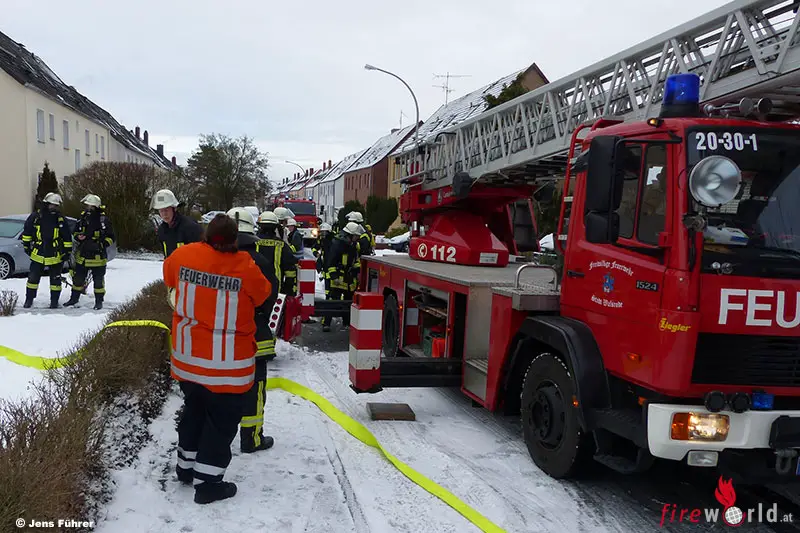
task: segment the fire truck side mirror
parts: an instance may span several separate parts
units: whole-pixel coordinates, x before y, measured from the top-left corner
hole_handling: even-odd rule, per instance
[[[584,210],[585,236],[588,242],[598,244],[611,244],[619,239],[619,216],[616,212],[621,203],[626,151],[622,136],[600,136],[593,139],[589,149],[586,173],[586,188]]]
[[[617,136],[599,136],[593,139],[590,146],[586,177],[586,188],[584,212],[610,213],[616,210],[621,202],[624,175],[622,171],[624,167],[626,150],[621,137]]]

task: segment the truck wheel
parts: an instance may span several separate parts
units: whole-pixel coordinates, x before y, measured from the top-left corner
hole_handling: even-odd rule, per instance
[[[385,357],[396,357],[399,349],[400,328],[399,315],[399,306],[395,295],[390,294],[385,297],[384,304],[382,326],[382,349]]]
[[[573,477],[578,474],[588,455],[588,436],[583,433],[578,420],[576,409],[572,406],[575,387],[571,374],[565,364],[557,357],[547,352],[534,358],[526,372],[521,395],[521,415],[525,442],[535,464],[544,472],[556,479]]]

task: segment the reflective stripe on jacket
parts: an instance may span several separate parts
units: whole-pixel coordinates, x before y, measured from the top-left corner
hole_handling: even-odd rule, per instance
[[[32,261],[47,266],[57,265],[65,261],[72,250],[72,237],[69,226],[62,215],[55,213],[51,213],[43,209],[38,212],[32,213],[25,222],[21,239],[25,250]]]
[[[247,252],[226,253],[218,252],[206,243],[194,243],[179,247],[164,262],[163,271],[166,287],[176,288],[176,306],[173,314],[171,372],[174,379],[199,383],[215,393],[244,393],[250,389],[254,381],[256,344],[255,335],[256,331],[255,312],[270,296],[272,287]]]

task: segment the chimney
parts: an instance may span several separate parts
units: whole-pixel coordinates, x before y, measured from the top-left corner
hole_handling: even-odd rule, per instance
[[[326,169],[326,164],[323,160],[322,169],[324,172]]]
[[[309,175],[313,175],[314,173],[314,169],[313,167],[309,169]]]
[[[332,165],[332,160],[329,159],[328,162],[328,169],[330,169]]]
[[[141,127],[137,126],[135,128],[135,135],[137,139],[140,139],[140,128]]]
[[[145,145],[148,146],[149,146],[149,137],[148,132],[146,129],[143,134],[143,140]]]
[[[176,156],[173,156],[171,160],[172,162],[173,167],[176,167],[177,165],[176,160]]]
[[[401,131],[397,128],[393,128],[390,130],[390,134],[393,134],[399,131]]]
[[[156,147],[156,151],[157,153],[160,157],[164,157],[164,145],[162,144],[158,144]]]

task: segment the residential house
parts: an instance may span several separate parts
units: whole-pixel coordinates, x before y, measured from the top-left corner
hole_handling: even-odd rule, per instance
[[[4,34],[0,32],[0,101],[4,105],[0,125],[0,184],[4,193],[0,197],[0,215],[27,213],[31,210],[41,172],[46,161],[60,181],[93,161],[133,161],[168,168],[175,164],[164,157],[161,144],[154,150],[148,144],[148,132],[140,137],[140,127],[135,134],[118,123],[109,113],[65,83],[38,57]]]
[[[319,214],[319,187],[321,180],[325,178],[332,169],[332,160],[328,160],[327,163],[323,162],[321,171],[317,172],[306,185],[306,191],[305,189],[306,198],[313,201],[317,207],[317,211]]]
[[[485,111],[488,105],[485,99],[486,95],[498,96],[505,86],[509,85],[520,76],[522,85],[529,91],[550,83],[535,62],[527,68],[513,73],[442,106],[421,125],[418,134],[420,146],[433,142],[436,136],[443,131],[477,115]],[[388,177],[388,195],[397,198],[402,194],[402,186],[395,182],[406,176],[414,173],[419,168],[411,162],[415,146],[414,134],[410,136],[389,154]],[[400,215],[392,225],[392,228],[401,225]]]
[[[338,212],[344,205],[344,174],[349,168],[358,163],[360,159],[367,151],[367,148],[346,157],[340,162],[334,166],[330,173],[319,182],[319,200],[318,207],[320,215],[324,222],[334,224],[338,219]]]
[[[416,128],[412,125],[402,129],[392,129],[390,133],[382,137],[375,142],[354,165],[350,167],[344,175],[344,202],[357,200],[362,204],[366,204],[368,196],[386,197],[388,192],[388,181],[389,167],[388,156],[395,148],[406,140]]]

